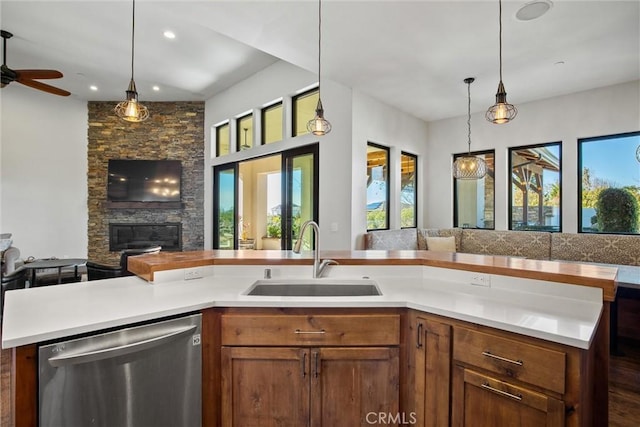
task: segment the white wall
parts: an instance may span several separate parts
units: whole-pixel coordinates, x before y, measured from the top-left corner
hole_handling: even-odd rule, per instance
[[[320,181],[319,186],[319,221],[321,228],[322,249],[345,249],[351,247],[351,220],[350,201],[351,175],[351,90],[339,84],[323,79],[321,93],[326,119],[331,122],[333,129],[327,136],[319,137],[309,134],[291,138],[290,113],[290,97],[317,83],[317,75],[284,62],[278,62],[207,101],[205,105],[205,188],[212,188],[212,166],[258,157],[316,142],[320,143],[319,156]],[[273,143],[215,158],[211,145],[213,127],[225,120],[231,120],[231,135],[235,135],[234,118],[243,113],[253,109],[255,117],[259,116],[261,107],[279,98],[284,98],[283,114],[286,122],[283,141]],[[212,191],[205,191],[205,248],[212,248]],[[235,145],[232,138],[232,150]]]
[[[323,78],[321,95],[326,117],[332,124],[332,132],[322,137],[307,135],[294,138],[286,136],[291,134],[288,98],[318,81],[316,75],[284,62],[278,62],[212,99],[207,102],[205,108],[206,159],[207,159],[205,186],[212,188],[212,166],[268,154],[319,141],[320,145],[319,221],[321,232],[322,249],[353,249],[362,247],[362,236],[366,231],[366,153],[367,141],[391,147],[391,163],[399,167],[391,167],[391,228],[399,228],[400,158],[401,150],[424,158],[426,154],[427,126],[425,122],[393,108],[368,96]],[[218,158],[211,158],[212,127],[227,119],[231,120],[242,113],[254,109],[254,116],[259,116],[259,108],[280,97],[284,97],[285,137],[283,141]],[[212,193],[206,190],[205,211],[205,247],[210,248],[212,244]],[[423,210],[423,199],[418,196],[419,210]],[[418,188],[422,188],[422,175],[419,171]]]
[[[391,229],[400,229],[400,205],[401,177],[400,162],[401,152],[407,152],[418,156],[417,204],[419,214],[424,211],[426,205],[423,198],[424,178],[423,166],[427,155],[427,123],[387,105],[367,95],[354,90],[353,101],[352,176],[351,194],[350,195],[352,215],[352,248],[360,249],[364,247],[362,237],[367,228],[366,212],[367,152],[367,143],[370,142],[390,147],[390,185],[389,223]],[[422,217],[418,216],[418,227],[422,227]]]
[[[562,232],[577,232],[578,178],[577,140],[581,138],[616,134],[640,130],[640,81],[626,83],[518,105],[519,114],[513,122],[503,125],[494,125],[484,120],[484,111],[472,115],[472,151],[495,149],[496,159],[495,210],[496,229],[505,230],[508,226],[508,147],[562,141]],[[426,226],[437,228],[453,226],[453,180],[449,178],[451,174],[452,154],[465,152],[467,148],[467,132],[466,115],[459,117],[429,123],[429,154],[426,164],[427,173],[426,178],[427,205],[423,212]],[[487,107],[494,100],[488,98]]]
[[[14,83],[2,89],[0,100],[1,121],[2,127],[0,135],[0,231],[13,233],[13,244],[21,250],[21,257],[87,257],[87,104],[72,97],[58,97]]]

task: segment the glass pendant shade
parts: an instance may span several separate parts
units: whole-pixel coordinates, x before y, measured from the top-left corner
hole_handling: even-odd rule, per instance
[[[640,161],[640,145],[639,145],[636,150],[635,156],[636,154],[636,159],[639,163]]]
[[[517,114],[517,108],[513,105],[508,103],[506,99],[506,93],[502,81],[500,81],[496,95],[496,103],[488,109],[485,116],[487,120],[495,124],[501,124],[506,123],[514,119]]]
[[[128,87],[126,91],[126,99],[123,101],[117,104],[114,110],[117,116],[126,121],[131,122],[141,122],[149,118],[148,108],[138,102],[138,95],[134,79],[134,51],[135,29],[135,0],[133,0],[132,17],[131,62],[131,79]]]
[[[314,118],[307,123],[307,130],[315,135],[323,136],[331,131],[331,124],[324,117],[324,111],[322,105],[321,99],[318,99],[318,102],[316,110],[316,114]]]
[[[496,103],[487,110],[485,117],[489,122],[496,124],[503,124],[509,122],[515,118],[517,114],[517,110],[515,106],[507,102],[506,97],[506,91],[502,79],[502,2],[499,0],[499,75],[500,79],[496,95]]]
[[[453,164],[453,177],[457,179],[468,180],[474,180],[481,179],[487,174],[487,164],[483,158],[472,155],[470,150],[471,144],[471,104],[470,85],[476,80],[472,77],[469,77],[463,80],[466,85],[467,83],[468,95],[468,100],[467,104],[468,110],[467,118],[468,132],[468,153],[469,154],[457,157]]]
[[[138,95],[135,89],[135,83],[132,79],[126,92],[126,100],[118,103],[115,109],[116,115],[126,121],[133,122],[141,122],[145,120],[149,117],[148,108],[138,102]]]
[[[476,156],[466,155],[457,158],[453,165],[453,177],[457,179],[468,180],[475,180],[483,178],[487,172],[487,165],[484,159]]]
[[[321,33],[322,21],[322,1],[318,0],[318,100],[315,117],[307,123],[307,130],[311,133],[318,136],[322,136],[327,134],[331,131],[332,127],[329,121],[324,118],[324,110],[322,105],[320,88],[321,78],[321,39],[322,31]]]

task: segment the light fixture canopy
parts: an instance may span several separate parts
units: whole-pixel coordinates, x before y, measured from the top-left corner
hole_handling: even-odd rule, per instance
[[[126,91],[126,99],[123,101],[117,104],[114,110],[117,116],[128,122],[141,122],[149,118],[149,113],[147,107],[139,103],[138,96],[134,79],[134,55],[135,21],[135,0],[132,0],[132,40],[131,44],[132,48],[131,67],[131,79],[128,87]]]
[[[331,123],[324,118],[324,110],[321,99],[321,24],[322,20],[321,5],[321,0],[318,0],[318,102],[316,108],[316,114],[314,118],[307,123],[307,130],[315,135],[322,136],[328,134],[332,128]]]
[[[499,69],[500,79],[496,95],[496,103],[489,108],[486,113],[485,116],[488,121],[497,124],[508,123],[516,117],[517,113],[517,108],[513,105],[508,103],[506,96],[507,94],[502,79],[502,2],[499,0]]]
[[[463,80],[468,85],[468,113],[467,117],[468,131],[468,151],[467,155],[460,156],[453,162],[453,177],[457,179],[468,180],[474,180],[481,179],[487,174],[487,165],[484,159],[480,157],[471,155],[471,114],[470,107],[471,103],[470,90],[470,85],[475,80],[472,76]]]

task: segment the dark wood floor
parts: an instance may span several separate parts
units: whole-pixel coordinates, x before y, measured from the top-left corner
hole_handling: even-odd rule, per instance
[[[619,356],[612,355],[610,361],[609,396],[609,427],[636,427],[640,426],[640,341],[621,338],[619,342],[619,348],[622,354]]]

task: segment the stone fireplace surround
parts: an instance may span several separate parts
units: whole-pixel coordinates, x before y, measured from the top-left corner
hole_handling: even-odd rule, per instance
[[[110,225],[150,225],[179,224],[179,250],[203,250],[204,244],[204,102],[147,102],[151,117],[146,121],[139,123],[127,123],[118,118],[113,111],[114,102],[88,102],[88,257],[91,261],[118,264],[121,250],[110,250]],[[175,205],[145,207],[132,205],[115,206],[107,203],[107,168],[109,159],[173,159],[182,161],[182,174],[181,203]]]

